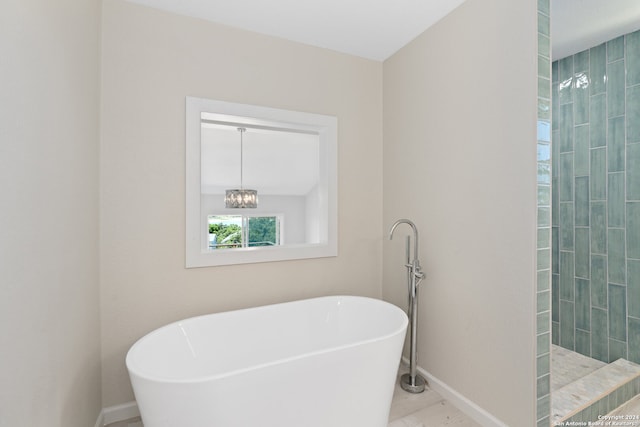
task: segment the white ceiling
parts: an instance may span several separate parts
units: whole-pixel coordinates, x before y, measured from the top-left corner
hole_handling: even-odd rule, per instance
[[[259,194],[297,196],[304,196],[318,185],[320,176],[319,167],[319,135],[251,128],[247,128],[243,135],[242,154],[242,181],[244,188],[257,189]],[[241,153],[240,134],[235,126],[203,124],[201,138],[201,192],[205,194],[224,194],[226,189],[240,188],[241,179],[240,172],[241,167],[240,160]]]
[[[136,3],[180,14],[204,19],[230,26],[299,42],[379,61],[386,59],[465,1],[460,0],[299,0],[129,0]]]
[[[380,61],[386,59],[466,0],[457,0],[271,0],[128,0],[136,3],[180,14],[208,20],[226,25]],[[640,0],[551,0],[551,15],[553,55],[554,60],[576,53],[626,33],[640,29]]]
[[[552,54],[554,60],[566,57],[602,43],[624,34],[640,29],[640,0],[551,0]]]

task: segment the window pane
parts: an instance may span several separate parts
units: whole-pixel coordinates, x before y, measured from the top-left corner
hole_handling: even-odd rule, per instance
[[[242,247],[242,216],[220,216],[210,215],[208,217],[209,233],[209,250],[224,249]]]
[[[248,217],[248,245],[252,247],[257,246],[274,246],[279,244],[279,224],[276,217]]]

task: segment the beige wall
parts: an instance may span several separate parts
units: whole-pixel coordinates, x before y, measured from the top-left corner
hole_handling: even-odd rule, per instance
[[[85,427],[94,425],[101,409],[98,265],[98,220],[99,64],[100,0],[9,0],[3,2],[0,14],[0,365],[0,427],[26,426]]]
[[[508,425],[533,426],[535,422],[535,317],[536,133],[536,1],[469,0],[384,63],[384,202],[383,225],[386,230],[400,216],[414,220],[420,231],[421,260],[427,276],[421,287],[418,362],[425,370]],[[384,246],[383,296],[400,305],[406,304],[404,257],[404,240],[400,234]]]
[[[107,0],[103,5],[101,196],[101,275],[104,407],[133,400],[124,360],[127,349],[142,335],[169,322],[194,315],[320,295],[342,293],[381,297],[382,157],[382,64],[147,8],[117,0]],[[337,116],[339,123],[339,256],[335,258],[194,269],[184,269],[185,197],[185,125],[184,112],[186,95]]]

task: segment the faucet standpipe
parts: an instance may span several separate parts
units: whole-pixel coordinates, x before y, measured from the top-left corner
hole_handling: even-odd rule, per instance
[[[409,301],[408,312],[410,319],[410,373],[402,375],[400,382],[402,389],[411,393],[419,393],[424,391],[427,381],[416,372],[417,328],[418,286],[425,276],[421,269],[418,257],[418,233],[417,228],[413,222],[407,219],[400,219],[392,225],[389,235],[390,241],[393,237],[393,234],[397,226],[402,223],[408,224],[413,230],[414,243],[413,260],[410,261],[410,250],[409,237],[407,237],[407,262],[405,266],[408,270],[408,279]]]

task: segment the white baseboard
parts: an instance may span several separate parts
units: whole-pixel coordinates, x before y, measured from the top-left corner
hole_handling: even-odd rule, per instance
[[[98,416],[97,420],[95,424],[95,427],[102,427],[105,425],[104,420],[104,416],[102,411],[101,411]]]
[[[105,408],[103,408],[94,427],[102,427],[106,425],[140,416],[140,413],[136,401],[130,402]]]
[[[510,427],[501,421],[484,409],[445,383],[422,368],[418,366],[416,370],[428,381],[429,387],[455,406],[476,422],[485,427]],[[402,357],[403,363],[408,367],[408,358]]]

